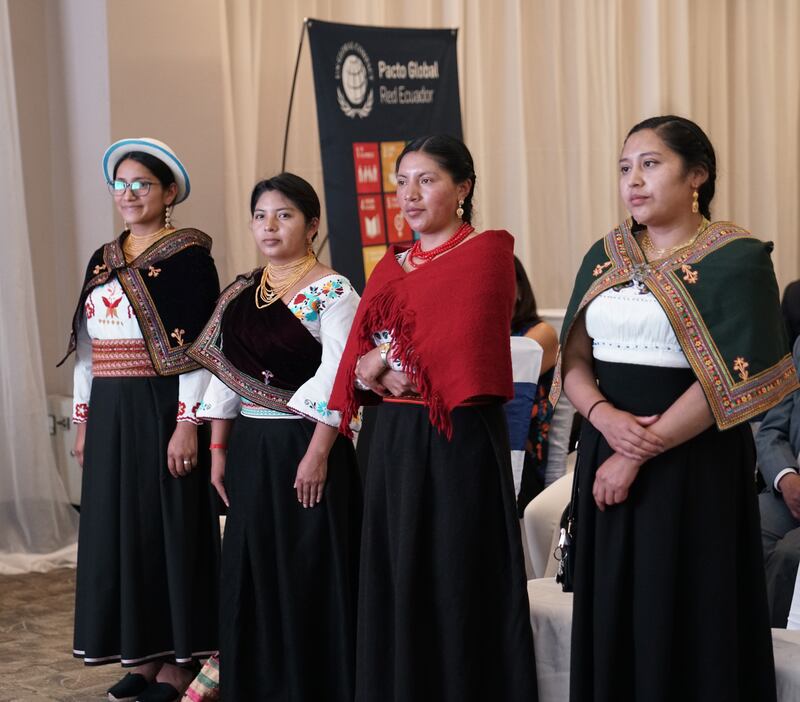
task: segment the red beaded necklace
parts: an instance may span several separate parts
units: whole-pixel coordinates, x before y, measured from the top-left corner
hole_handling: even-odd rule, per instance
[[[415,269],[424,263],[428,262],[434,258],[452,249],[466,239],[474,230],[471,224],[464,222],[456,231],[453,236],[442,244],[434,248],[424,252],[421,247],[421,240],[418,239],[410,249],[408,255],[408,261],[411,267]],[[420,263],[415,263],[414,258],[420,259]]]

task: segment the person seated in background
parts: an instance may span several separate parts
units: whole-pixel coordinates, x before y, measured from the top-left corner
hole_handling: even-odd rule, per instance
[[[525,270],[519,259],[514,256],[516,286],[515,306],[511,323],[511,336],[525,336],[534,340],[542,347],[543,353],[541,366],[531,418],[526,450],[529,455],[525,461],[518,499],[518,510],[521,518],[527,503],[559,475],[546,481],[546,468],[548,464],[548,443],[553,412],[553,408],[548,399],[553,378],[553,372],[558,352],[558,336],[554,328],[538,315],[535,297]]]
[[[759,496],[759,503],[771,625],[778,628],[786,627],[800,560],[800,474],[798,470],[798,456],[800,452],[800,390],[796,390],[767,412],[756,436],[757,459],[759,468],[767,487]],[[795,366],[800,370],[800,338],[793,345],[793,358]]]

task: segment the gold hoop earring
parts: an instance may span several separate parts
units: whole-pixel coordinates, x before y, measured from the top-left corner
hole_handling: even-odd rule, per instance
[[[172,206],[168,204],[165,209],[164,218],[164,226],[167,228],[171,228],[171,222]]]
[[[698,200],[699,196],[698,191],[695,189],[693,193],[693,200],[691,208],[691,212],[695,214],[699,212],[699,204]]]
[[[464,203],[464,199],[459,199],[458,206],[456,210],[456,214],[459,219],[463,219],[464,211],[463,207]]]

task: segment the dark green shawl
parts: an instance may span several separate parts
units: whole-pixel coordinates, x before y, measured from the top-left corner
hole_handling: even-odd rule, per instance
[[[685,355],[702,387],[719,429],[726,429],[760,414],[775,405],[786,395],[800,386],[789,349],[779,305],[779,293],[770,256],[773,244],[762,242],[743,229],[729,222],[715,222],[708,226],[692,245],[663,260],[648,264],[631,231],[631,221],[627,220],[593,245],[585,256],[577,276],[562,328],[561,345],[563,349],[576,319],[590,301],[609,288],[636,280],[646,286],[664,309]],[[561,357],[560,353],[549,398],[554,405],[561,392]]]

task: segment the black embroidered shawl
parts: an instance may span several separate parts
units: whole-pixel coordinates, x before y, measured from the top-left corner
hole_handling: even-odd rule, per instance
[[[209,318],[219,293],[219,282],[215,266],[210,253],[212,242],[209,236],[196,229],[180,229],[163,237],[130,263],[126,263],[122,247],[125,234],[100,248],[91,256],[73,320],[72,329],[66,354],[58,366],[75,350],[86,299],[92,289],[116,275],[134,310],[156,372],[165,377],[197,369],[199,365],[185,353]]]
[[[322,346],[285,304],[278,302],[259,310],[254,303],[255,287],[263,268],[238,277],[221,295],[217,305],[208,322],[188,352],[190,357],[209,370],[239,395],[260,406],[285,412],[287,403],[298,388],[315,374],[321,363]]]

